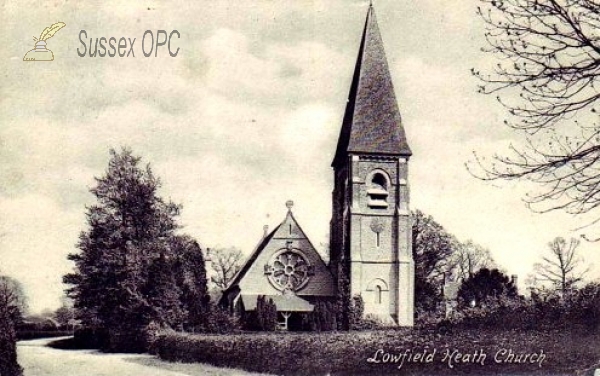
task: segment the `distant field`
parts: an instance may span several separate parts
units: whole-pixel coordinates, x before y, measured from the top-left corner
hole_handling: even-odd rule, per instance
[[[318,375],[332,374],[341,375],[372,374],[429,375],[470,374],[477,375],[593,375],[595,366],[600,367],[600,334],[564,331],[512,331],[490,330],[463,330],[444,335],[432,331],[400,329],[382,331],[335,333],[254,333],[231,335],[191,335],[183,333],[166,334],[158,341],[156,350],[162,359],[173,361],[210,363],[217,366],[237,368],[253,371],[279,374]]]

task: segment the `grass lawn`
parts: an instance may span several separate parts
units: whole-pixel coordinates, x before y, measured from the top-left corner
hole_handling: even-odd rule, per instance
[[[455,330],[449,334],[441,335],[432,330],[399,329],[363,332],[293,333],[251,333],[231,335],[193,335],[182,333],[166,334],[157,341],[157,352],[162,359],[173,361],[209,363],[218,366],[244,369],[249,371],[291,375],[356,375],[361,374],[382,375],[450,375],[456,374],[491,375],[593,375],[595,366],[600,367],[600,333],[587,333],[555,330],[551,331]]]

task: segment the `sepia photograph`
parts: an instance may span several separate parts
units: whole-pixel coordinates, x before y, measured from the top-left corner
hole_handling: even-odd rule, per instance
[[[463,375],[600,375],[600,2],[596,0],[215,0],[73,1],[5,0],[0,6],[0,280],[0,376]]]

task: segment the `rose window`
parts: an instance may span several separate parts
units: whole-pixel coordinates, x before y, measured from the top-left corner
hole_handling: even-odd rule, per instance
[[[265,273],[274,287],[283,291],[285,290],[296,291],[305,286],[308,281],[310,276],[314,274],[312,267],[301,252],[294,250],[284,250],[275,254],[269,264],[265,265]]]

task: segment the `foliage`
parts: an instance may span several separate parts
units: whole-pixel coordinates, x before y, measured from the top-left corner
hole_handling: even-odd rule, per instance
[[[359,329],[360,328],[364,313],[364,301],[361,295],[354,295],[352,298],[349,310],[349,321],[351,330]]]
[[[575,374],[575,371],[587,369],[596,363],[600,355],[600,348],[596,345],[600,339],[600,334],[563,332],[554,330],[549,331],[493,330],[483,328],[475,330],[464,328],[442,336],[433,330],[404,328],[363,332],[279,333],[247,333],[235,335],[192,335],[181,333],[166,333],[158,338],[156,348],[159,358],[174,362],[192,362],[207,363],[222,367],[241,368],[249,371],[273,374],[298,375],[402,374],[427,375],[482,374],[482,366],[474,362],[466,363],[456,362],[451,369],[446,362],[442,361],[446,349],[458,349],[461,353],[468,354],[483,350],[490,360],[499,349],[510,349],[516,353],[539,353],[542,348],[547,356],[541,367],[536,363],[505,363],[485,362],[485,372],[491,374]],[[367,359],[373,357],[378,349],[398,355],[399,350],[410,349],[414,353],[421,353],[426,349],[430,352],[437,348],[436,360],[430,363],[422,362],[406,362],[399,371],[397,363],[368,363]]]
[[[330,301],[319,300],[315,302],[313,312],[310,312],[303,315],[303,329],[309,331],[314,331],[318,332],[323,331],[331,331],[337,329],[337,318],[336,305]]]
[[[483,50],[496,57],[497,66],[484,72],[472,71],[482,82],[480,92],[495,95],[512,116],[504,123],[523,136],[522,146],[512,145],[508,155],[496,155],[492,164],[477,159],[484,172],[475,174],[484,179],[526,179],[544,188],[525,197],[528,203],[541,211],[563,209],[570,213],[579,214],[591,212],[600,205],[600,179],[598,160],[600,145],[600,131],[597,112],[597,101],[600,97],[597,88],[600,58],[600,45],[597,32],[600,28],[599,5],[595,0],[573,0],[569,1],[547,0],[480,0],[482,6],[477,10],[486,25],[485,36],[489,46]]]
[[[57,329],[51,330],[26,330],[18,329],[16,335],[18,340],[24,340],[44,338],[60,337],[65,336],[69,336],[73,335],[73,331],[69,330],[61,330]]]
[[[442,301],[441,290],[441,286],[437,282],[433,283],[426,280],[422,278],[415,278],[415,307],[419,310],[429,311],[433,311],[440,305]]]
[[[558,237],[548,244],[549,252],[542,257],[542,261],[534,265],[534,286],[539,281],[542,285],[549,284],[551,288],[560,292],[563,296],[578,285],[582,281],[584,276],[590,269],[584,267],[584,260],[578,255],[577,250],[580,243],[578,239],[571,238],[568,244],[566,240],[562,237]]]
[[[210,313],[210,298],[208,292],[205,263],[202,251],[197,242],[188,236],[178,236],[170,239],[170,245],[173,253],[177,256],[174,262],[174,270],[176,277],[176,283],[180,293],[180,297],[185,316],[185,323],[184,325],[187,330],[200,330],[206,323],[207,317]]]
[[[274,331],[277,327],[277,309],[275,304],[272,299],[267,300],[264,295],[257,296],[257,302],[256,309],[245,314],[244,323],[244,327],[249,330],[266,331]]]
[[[484,306],[490,302],[490,300],[506,297],[509,298],[516,298],[518,294],[517,289],[509,277],[505,275],[497,269],[492,269],[482,268],[470,278],[463,282],[458,292],[458,301],[464,306],[475,303],[475,306]]]
[[[445,311],[442,304],[440,304],[434,308],[428,309],[424,309],[416,306],[415,313],[415,327],[420,328],[429,328],[434,327],[438,324],[445,319]]]
[[[198,330],[207,333],[216,333],[220,334],[233,333],[240,331],[241,325],[237,318],[229,313],[225,310],[217,305],[212,305],[207,317],[202,326],[198,328]]]
[[[209,252],[211,262],[210,265],[215,274],[211,277],[211,281],[220,289],[225,289],[230,281],[241,268],[244,255],[239,249],[233,247],[231,248],[220,248],[210,249],[210,254]]]
[[[69,306],[63,305],[57,309],[53,314],[53,318],[57,321],[62,328],[67,328],[73,326],[73,321],[75,317],[75,311],[74,307]]]
[[[570,295],[567,303],[569,319],[569,322],[583,327],[587,330],[596,330],[600,329],[600,284],[597,282],[592,282]]]
[[[198,285],[207,281],[199,246],[190,237],[174,234],[178,226],[175,219],[181,207],[158,197],[160,182],[153,174],[149,166],[140,167],[140,158],[133,156],[129,148],[118,152],[112,149],[107,173],[102,177],[96,179],[96,186],[91,190],[98,202],[89,207],[87,214],[88,229],[81,233],[78,246],[82,253],[68,255],[69,259],[75,262],[75,271],[64,276],[64,282],[72,286],[66,292],[74,301],[78,317],[86,328],[104,333],[107,341],[104,346],[107,350],[128,351],[143,351],[152,327],[169,328],[182,328],[189,318],[195,326],[201,319],[197,304],[207,304],[205,287]],[[189,262],[195,269],[191,272],[185,265]]]
[[[25,305],[25,301],[23,291],[18,281],[6,276],[0,276],[0,371],[2,376],[18,376],[22,375],[22,370],[17,361],[16,340],[16,324],[21,320]]]
[[[333,271],[337,276],[336,280],[337,282],[337,286],[335,306],[337,329],[340,330],[349,330],[350,326],[350,315],[351,317],[350,308],[351,304],[350,285],[350,267],[348,258],[343,254],[338,258],[332,259]]]
[[[418,210],[412,213],[413,221],[412,230],[413,257],[415,265],[415,305],[423,309],[434,309],[442,300],[440,287],[445,273],[452,269],[452,262],[453,246],[455,241],[451,235],[437,222],[431,217]]]
[[[542,297],[534,293],[530,299],[509,297],[505,295],[487,300],[485,305],[473,307],[463,307],[454,315],[452,326],[462,330],[466,328],[474,329],[488,328],[518,330],[541,330],[545,331],[558,329],[575,333],[596,332],[600,329],[600,285],[596,283],[590,283],[581,289],[575,290],[566,298],[556,294]]]

